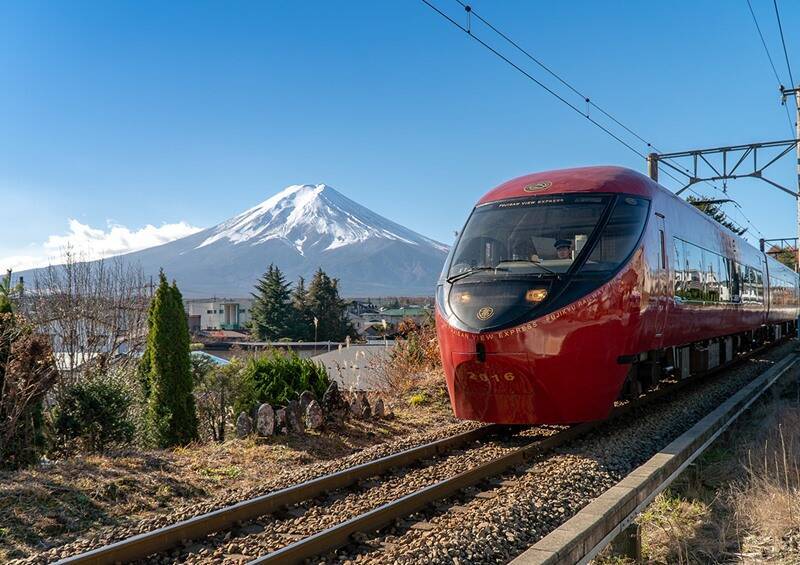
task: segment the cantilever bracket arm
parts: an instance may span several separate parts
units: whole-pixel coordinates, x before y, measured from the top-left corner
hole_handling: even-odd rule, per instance
[[[785,187],[758,174],[756,177],[769,184],[779,189],[796,198],[800,197],[800,194],[789,189]]]
[[[789,189],[773,181],[762,176],[762,171],[760,170],[748,174],[732,176],[727,178],[733,179],[740,178],[757,178],[785,192],[795,198],[800,197],[800,194]],[[688,184],[687,184],[675,193],[678,197],[685,191],[693,185],[699,182],[720,180],[725,177],[711,177],[707,178],[691,178]]]

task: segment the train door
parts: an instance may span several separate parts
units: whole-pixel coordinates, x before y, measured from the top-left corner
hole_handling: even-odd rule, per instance
[[[666,325],[667,317],[667,311],[669,300],[669,290],[668,249],[667,239],[665,227],[665,217],[656,211],[658,246],[658,252],[655,293],[658,296],[657,305],[655,335],[659,348],[663,341],[663,337]]]

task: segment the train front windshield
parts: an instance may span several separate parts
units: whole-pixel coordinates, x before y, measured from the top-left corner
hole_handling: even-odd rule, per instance
[[[571,267],[597,226],[606,208],[611,200],[611,196],[578,196],[566,195],[557,197],[544,197],[512,200],[488,204],[475,209],[466,226],[455,250],[448,277],[453,277],[471,270],[493,268],[499,273],[538,273],[547,272],[564,273]]]
[[[442,295],[437,299],[448,303],[445,307],[471,328],[482,329],[501,326],[528,315],[541,306],[577,273],[596,279],[599,284],[617,270],[632,252],[643,231],[650,203],[645,199],[623,195],[595,195],[566,194],[547,197],[521,198],[491,203],[477,207],[468,221],[454,250],[447,274],[448,298]]]

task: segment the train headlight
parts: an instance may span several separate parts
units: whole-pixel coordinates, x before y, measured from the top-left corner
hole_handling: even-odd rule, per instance
[[[547,297],[548,293],[547,289],[541,288],[534,289],[529,289],[526,293],[525,297],[526,301],[534,304],[538,303],[542,301]]]

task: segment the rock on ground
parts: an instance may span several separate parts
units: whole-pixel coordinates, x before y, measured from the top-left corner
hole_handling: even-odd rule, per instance
[[[253,430],[253,422],[252,418],[243,411],[239,415],[237,419],[236,424],[237,437],[243,438],[251,434]]]
[[[258,408],[256,422],[256,428],[260,436],[270,436],[274,434],[275,430],[275,411],[269,404],[265,403]]]
[[[315,396],[312,391],[306,390],[301,394],[299,398],[300,410],[301,414],[305,414],[308,406],[311,402],[316,400]]]
[[[324,415],[321,405],[313,399],[308,405],[305,412],[305,423],[308,428],[314,430],[320,429],[324,423]]]
[[[334,422],[341,423],[348,411],[349,407],[346,401],[343,397],[338,387],[337,381],[332,381],[323,396],[321,406],[328,419]]]
[[[287,428],[290,432],[301,433],[304,431],[304,427],[302,415],[299,402],[295,400],[291,400],[288,404],[285,410],[286,412],[286,420]]]
[[[385,418],[385,407],[384,402],[382,398],[378,398],[375,403],[373,407],[373,415],[377,418]]]
[[[275,411],[275,432],[277,433],[281,432],[285,433],[286,429],[286,411],[284,408],[280,408]]]

